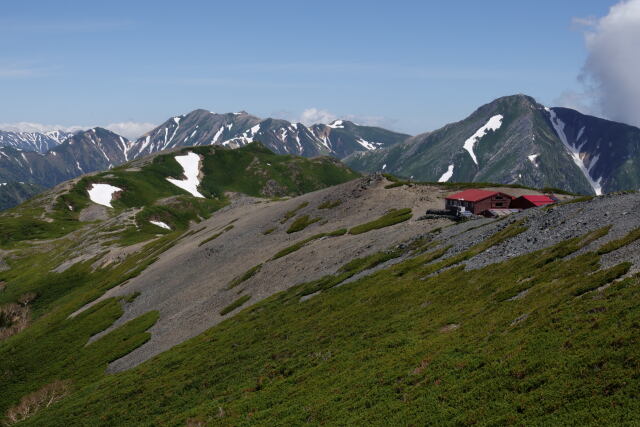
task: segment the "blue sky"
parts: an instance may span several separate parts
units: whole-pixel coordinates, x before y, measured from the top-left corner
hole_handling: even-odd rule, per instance
[[[2,1],[0,24],[0,123],[27,122],[68,125],[89,125],[133,121],[159,124],[170,116],[202,107],[217,112],[245,110],[262,117],[298,118],[311,107],[323,111],[317,117],[349,117],[411,133],[419,133],[465,117],[477,107],[501,95],[527,93],[551,106],[565,90],[578,90],[577,78],[587,55],[582,30],[571,23],[574,18],[603,17],[616,1],[594,0],[539,0],[526,2],[509,0],[411,1],[245,1],[241,2],[197,1]]]

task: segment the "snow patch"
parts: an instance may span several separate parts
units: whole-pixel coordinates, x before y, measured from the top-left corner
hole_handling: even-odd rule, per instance
[[[122,191],[120,188],[107,184],[96,184],[94,183],[88,191],[89,197],[94,203],[102,205],[107,207],[112,208],[111,202],[115,193]]]
[[[468,151],[472,159],[477,166],[478,164],[477,159],[473,149],[476,142],[486,135],[489,130],[494,131],[500,128],[502,124],[503,116],[499,114],[490,118],[486,124],[479,129],[469,138],[464,142],[463,148]]]
[[[185,155],[175,156],[176,161],[182,166],[186,179],[182,180],[179,180],[171,178],[167,178],[168,181],[178,187],[183,189],[196,197],[205,198],[197,189],[200,182],[198,177],[200,168],[200,158],[198,154],[190,152]]]
[[[539,155],[540,154],[533,154],[528,156],[529,161],[533,163],[537,168],[538,166],[536,160]]]
[[[366,149],[370,151],[375,151],[378,147],[375,145],[380,145],[382,144],[367,141],[362,138],[359,138],[355,141],[358,143]]]
[[[450,164],[452,165],[449,165],[447,170],[438,180],[438,182],[448,182],[451,178],[453,174],[454,168],[454,164]]]
[[[213,138],[212,143],[216,143],[222,134],[224,130],[224,126],[221,126],[216,133]]]
[[[386,162],[384,165],[383,163],[382,170],[385,170],[387,166]]]
[[[335,121],[327,125],[331,128],[336,129],[340,128],[344,128],[343,121],[344,120],[335,120]]]
[[[171,230],[170,226],[165,223],[160,221],[150,220],[149,222],[154,225],[155,225],[164,229]]]
[[[251,137],[252,136],[255,136],[260,130],[260,124],[256,125],[249,129]]]
[[[584,162],[580,150],[584,144],[577,147],[570,143],[569,142],[564,131],[566,125],[562,120],[558,118],[554,110],[549,108],[546,108],[550,115],[550,119],[556,133],[576,165],[577,165],[589,183],[596,195],[602,195],[601,177],[596,180],[592,179],[590,172],[595,165],[600,155],[594,157],[587,168]]]

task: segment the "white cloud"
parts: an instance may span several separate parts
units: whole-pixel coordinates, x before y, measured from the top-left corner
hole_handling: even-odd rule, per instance
[[[315,124],[327,124],[339,119],[351,121],[359,125],[372,126],[376,126],[386,128],[392,128],[396,121],[387,117],[379,116],[355,115],[351,114],[345,115],[340,115],[327,110],[314,107],[306,108],[302,113],[297,114],[289,111],[278,111],[271,114],[273,116],[283,118],[292,122],[299,122],[309,126]]]
[[[157,125],[151,123],[141,122],[137,122],[127,121],[129,122],[112,123],[107,125],[103,127],[112,131],[118,134],[126,137],[130,139],[135,139],[147,132],[156,127]]]
[[[331,122],[337,119],[336,115],[328,111],[315,108],[309,108],[304,110],[296,121],[298,121],[306,125],[310,125],[320,123],[326,124]]]
[[[573,28],[578,29],[586,27],[592,27],[596,25],[598,21],[597,17],[593,16],[590,16],[586,17],[576,17],[572,18],[572,26]]]
[[[610,8],[608,15],[596,20],[588,21],[589,27],[584,33],[588,56],[578,80],[584,85],[584,91],[576,96],[586,99],[593,110],[611,119],[635,125],[640,125],[640,56],[638,47],[640,46],[640,0],[624,0]],[[567,99],[566,93],[560,100]]]
[[[19,122],[15,123],[0,123],[0,130],[16,132],[46,132],[55,130],[59,130],[67,132],[75,132],[88,129],[96,126],[85,126],[75,125],[69,126],[44,124],[29,122]],[[157,126],[151,123],[128,121],[130,122],[113,123],[105,125],[97,125],[110,130],[129,139],[134,139]]]
[[[76,126],[48,125],[39,123],[26,122],[18,122],[14,123],[0,123],[0,130],[15,132],[39,132],[41,133],[55,130],[59,130],[69,132],[74,132],[89,128],[90,127]]]

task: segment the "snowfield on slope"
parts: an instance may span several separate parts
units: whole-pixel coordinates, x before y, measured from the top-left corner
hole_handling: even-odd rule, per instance
[[[165,223],[161,221],[150,220],[149,222],[154,225],[155,225],[164,229],[171,230],[170,226],[169,226]]]
[[[182,166],[186,179],[182,180],[179,180],[171,178],[167,178],[168,181],[178,187],[183,189],[196,197],[205,198],[197,189],[200,182],[198,177],[200,168],[200,155],[190,152],[185,155],[175,156],[176,161]]]
[[[601,177],[596,180],[593,179],[591,175],[591,171],[597,162],[599,156],[594,156],[588,167],[584,162],[580,151],[584,143],[577,147],[569,142],[564,130],[566,124],[559,118],[558,118],[554,110],[550,108],[546,108],[546,110],[550,115],[550,120],[557,135],[567,150],[572,159],[581,171],[594,191],[596,195],[602,195]],[[582,129],[578,136],[578,140],[582,135]]]
[[[494,131],[500,128],[502,124],[503,116],[499,114],[490,118],[486,124],[479,129],[469,138],[464,142],[463,148],[468,151],[472,159],[477,166],[478,162],[474,151],[474,147],[475,143],[485,136],[488,131]]]
[[[453,174],[454,169],[454,165],[452,164],[450,165],[449,165],[447,170],[438,180],[438,182],[448,182],[451,178]]]
[[[94,203],[102,205],[107,207],[112,208],[111,202],[115,193],[122,191],[120,188],[107,184],[92,184],[92,187],[88,191],[89,197]]]

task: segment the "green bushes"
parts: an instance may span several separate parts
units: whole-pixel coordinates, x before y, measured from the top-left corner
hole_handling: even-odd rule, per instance
[[[236,300],[232,303],[220,311],[220,315],[225,315],[229,313],[237,308],[241,306],[248,301],[251,297],[250,295],[244,295]]]
[[[226,226],[223,230],[217,233],[215,233],[211,236],[209,238],[205,239],[199,243],[199,247],[204,245],[205,244],[216,239],[223,234],[228,231],[229,231],[234,228],[234,224],[231,224]],[[232,221],[235,222],[235,221],[236,220]]]
[[[567,257],[603,231],[467,272],[462,267],[445,269],[450,258],[438,260],[447,247],[412,257],[340,287],[347,276],[372,264],[381,254],[347,264],[334,275],[287,289],[239,313],[231,312],[251,300],[246,296],[234,302],[224,322],[132,369],[116,375],[100,375],[83,369],[84,363],[71,365],[90,379],[75,384],[73,393],[26,421],[24,425],[89,425],[185,424],[189,419],[228,425],[260,424],[395,425],[606,425],[621,419],[631,426],[640,423],[638,360],[639,322],[638,293],[640,278],[636,276],[615,283],[593,296],[575,298],[581,284],[601,287],[627,270],[624,264],[599,273],[599,256],[593,253]],[[83,352],[82,344],[96,330],[94,317],[68,321],[83,330],[85,336],[70,348],[61,334],[45,334],[0,348],[4,369],[11,374],[4,379],[0,401],[10,408],[22,397],[55,380],[54,372],[68,379],[69,351]],[[40,355],[53,351],[55,366],[27,388],[21,379],[40,365],[15,365],[25,359],[49,366]],[[496,244],[524,228],[518,222],[505,228],[490,242]],[[472,247],[460,260],[487,249],[485,244]],[[526,296],[512,301],[503,297],[528,288]],[[300,297],[322,289],[323,293],[302,303]],[[454,324],[460,326],[444,335],[443,327]],[[58,346],[63,347],[66,358],[59,358]]]
[[[309,205],[309,202],[304,201],[306,202],[303,202],[294,209],[290,211],[287,211],[284,216],[280,222],[282,224],[286,223],[289,219],[295,216],[298,211],[304,208]]]
[[[408,182],[400,181],[396,182],[394,182],[385,186],[384,188],[386,189],[390,189],[406,185],[408,185]]]
[[[288,234],[294,233],[302,230],[314,223],[320,221],[321,218],[311,218],[307,215],[303,215],[296,218],[296,219],[287,230]]]
[[[283,257],[300,249],[308,243],[314,240],[316,240],[326,236],[326,233],[319,233],[308,238],[295,243],[292,245],[281,250],[275,254],[271,259],[274,260]]]
[[[345,229],[339,229],[332,232],[326,233],[320,233],[300,241],[288,247],[283,249],[275,254],[271,259],[274,260],[283,257],[300,249],[308,243],[315,240],[325,237],[334,237],[343,235],[347,232]]]
[[[234,279],[227,285],[227,289],[231,289],[239,285],[252,277],[260,271],[262,267],[262,263],[257,265],[251,268],[241,275]]]
[[[410,208],[406,208],[404,209],[393,209],[381,217],[373,221],[362,224],[354,227],[349,230],[349,234],[355,234],[353,235],[364,233],[372,230],[386,227],[406,221],[412,217],[412,212]]]
[[[336,207],[342,204],[342,200],[338,199],[333,201],[329,200],[328,200],[324,202],[318,206],[318,209],[331,209]]]
[[[611,241],[605,244],[597,250],[597,255],[603,255],[628,245],[634,242],[640,238],[640,228],[636,228],[628,233],[627,235],[619,239]]]
[[[198,246],[202,246],[207,243],[213,240],[214,240],[224,233],[224,231],[219,231],[221,232],[215,233],[211,236],[205,239],[198,244]]]

